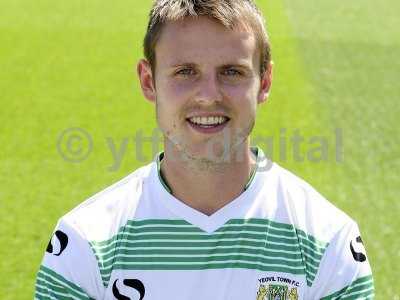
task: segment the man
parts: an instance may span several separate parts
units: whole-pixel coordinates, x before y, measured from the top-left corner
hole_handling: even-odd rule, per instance
[[[373,299],[374,292],[370,268],[356,223],[328,202],[305,182],[273,163],[262,166],[266,161],[261,149],[250,147],[249,135],[254,125],[257,106],[266,100],[271,85],[272,71],[269,44],[261,14],[250,0],[157,0],[153,7],[145,40],[145,58],[138,63],[138,72],[144,96],[155,104],[158,124],[164,135],[164,151],[157,156],[154,162],[139,169],[119,182],[89,199],[60,219],[38,274],[35,299],[166,299],[171,300],[203,299],[217,300],[279,299]]]

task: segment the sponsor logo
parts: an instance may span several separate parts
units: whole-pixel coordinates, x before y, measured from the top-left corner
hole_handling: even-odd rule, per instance
[[[56,256],[60,256],[62,253],[66,248],[68,244],[68,236],[63,232],[59,230],[57,230],[53,235],[51,239],[48,244],[46,251],[47,252]]]
[[[360,236],[359,236],[354,240],[356,241],[352,240],[350,242],[350,249],[353,257],[355,261],[359,262],[363,262],[366,261],[366,252],[364,247],[363,242]]]
[[[260,284],[257,293],[256,300],[299,300],[298,289],[300,285],[298,281],[283,277],[277,276],[272,276],[268,277],[260,278],[259,281]]]
[[[124,279],[123,282],[124,285],[133,289],[137,291],[139,295],[139,299],[137,300],[141,300],[144,298],[145,294],[145,288],[143,284],[140,280],[136,279]],[[119,300],[136,300],[120,293],[120,291],[117,285],[118,279],[116,279],[113,284],[112,291],[115,298]]]

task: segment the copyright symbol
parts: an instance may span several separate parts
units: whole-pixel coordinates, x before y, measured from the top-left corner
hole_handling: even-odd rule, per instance
[[[91,136],[82,128],[75,127],[63,130],[58,137],[57,144],[57,149],[61,157],[65,160],[69,162],[80,162],[86,159],[91,152],[93,144]]]

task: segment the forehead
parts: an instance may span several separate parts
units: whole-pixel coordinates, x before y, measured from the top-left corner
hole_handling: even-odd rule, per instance
[[[213,19],[206,17],[197,17],[171,22],[167,22],[161,32],[159,39],[155,48],[156,54],[157,65],[172,64],[178,64],[184,62],[198,62],[231,63],[241,61],[251,63],[255,57],[256,47],[256,39],[252,30],[244,25],[238,25],[233,29],[227,28]]]

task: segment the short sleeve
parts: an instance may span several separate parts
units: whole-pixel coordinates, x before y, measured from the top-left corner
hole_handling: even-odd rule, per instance
[[[315,280],[308,293],[307,299],[335,300],[346,299],[356,299],[361,300],[374,298],[374,289],[372,273],[363,242],[357,225],[353,222],[349,222],[338,232],[330,242],[323,257]]]
[[[82,237],[80,233],[65,221],[61,220],[58,224],[48,245],[41,265],[36,278],[35,295],[35,300],[50,299],[102,299],[104,291],[96,259],[88,241]]]

